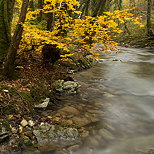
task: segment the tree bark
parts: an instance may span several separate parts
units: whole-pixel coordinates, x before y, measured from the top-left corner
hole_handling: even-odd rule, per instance
[[[43,9],[44,0],[38,0],[38,9]],[[37,19],[40,23],[42,20],[42,12],[41,10],[37,17]]]
[[[26,22],[25,21],[27,10],[29,2],[29,0],[23,0],[22,6],[21,8],[21,12],[19,18],[18,24],[17,25],[12,39],[9,47],[8,52],[5,63],[4,64],[4,68],[3,72],[6,77],[11,78],[14,72],[15,67],[14,66],[16,56],[22,36],[23,28],[22,23]]]
[[[148,0],[147,5],[147,36],[152,36],[153,34],[152,35],[151,24],[151,12],[152,0]]]
[[[11,25],[13,14],[13,9],[15,1],[16,0],[0,0],[0,62],[2,62],[5,58],[7,54],[7,51],[11,41]]]

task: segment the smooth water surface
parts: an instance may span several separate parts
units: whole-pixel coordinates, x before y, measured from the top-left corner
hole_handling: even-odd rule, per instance
[[[96,65],[90,69],[77,74],[76,77],[77,80],[84,83],[88,85],[84,92],[82,90],[82,95],[77,99],[76,97],[76,102],[84,103],[90,104],[99,110],[104,112],[97,115],[101,120],[89,128],[92,129],[90,135],[92,142],[89,142],[89,139],[83,140],[83,146],[76,152],[72,152],[72,154],[76,153],[81,154],[140,154],[144,151],[154,148],[154,51],[149,49],[120,48],[124,50],[111,54],[103,55]],[[101,136],[101,131],[104,130],[106,135]]]

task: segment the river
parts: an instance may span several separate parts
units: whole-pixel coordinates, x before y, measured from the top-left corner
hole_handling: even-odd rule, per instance
[[[74,98],[75,102],[80,102],[91,105],[95,108],[102,111],[103,114],[99,113],[100,121],[94,124],[94,126],[89,126],[91,130],[90,136],[93,141],[89,142],[90,139],[83,140],[81,148],[75,152],[70,152],[73,154],[141,154],[145,152],[150,154],[154,153],[154,132],[154,51],[149,49],[129,48],[121,48],[122,50],[118,52],[114,52],[111,54],[103,54],[95,66],[85,71],[79,73],[75,75],[77,80],[90,86],[81,93],[82,100],[78,98]],[[101,136],[101,132],[106,134],[105,137]],[[107,129],[102,129],[105,127]]]

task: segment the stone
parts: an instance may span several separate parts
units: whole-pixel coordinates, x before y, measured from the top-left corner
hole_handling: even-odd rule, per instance
[[[105,129],[101,129],[100,128],[99,133],[103,138],[112,140],[116,138],[107,130]]]
[[[59,148],[60,147],[70,146],[78,141],[79,134],[77,129],[75,128],[67,128],[57,125],[53,125],[46,123],[45,123],[41,125],[34,130],[33,129],[33,134],[34,134],[37,140],[39,147],[40,148],[55,147],[56,144]]]
[[[28,122],[24,119],[19,123],[24,127],[28,125]]]
[[[87,125],[91,123],[92,122],[88,119],[83,117],[84,118],[77,117],[75,117],[72,119],[75,124],[80,127],[86,126]]]
[[[91,117],[91,121],[94,122],[92,123],[100,121],[100,119],[96,117]]]
[[[29,120],[28,123],[29,126],[32,127],[36,124],[31,120]]]
[[[115,96],[115,95],[108,93],[104,93],[103,96],[108,97],[110,98]]]
[[[63,86],[64,80],[58,80],[54,82],[53,85],[54,89],[59,92],[62,92],[63,90]]]
[[[37,108],[44,108],[42,109],[47,108],[48,105],[50,101],[50,98],[45,98],[47,99],[44,99],[42,103],[37,104],[36,103],[34,107]]]
[[[65,114],[69,113],[67,114],[79,115],[80,113],[76,108],[69,106],[65,106],[65,107],[59,110],[58,113],[67,113]]]
[[[87,110],[87,112],[97,114],[102,114],[104,112],[100,110],[95,110],[89,109],[91,110]]]
[[[84,137],[88,137],[89,133],[89,131],[84,130],[81,134],[80,136],[86,138]]]
[[[18,131],[19,130],[14,127],[12,127],[11,130],[13,134],[16,134]]]
[[[61,93],[66,92],[64,93],[74,94],[78,91],[77,90],[80,86],[78,82],[72,81],[66,81],[66,82],[63,80],[58,80],[54,82],[53,85],[54,89],[59,92]]]
[[[74,145],[72,146],[71,146],[67,149],[70,151],[77,151],[79,149],[79,145]]]
[[[0,135],[0,143],[4,142],[8,137],[9,139],[9,135],[8,132],[1,132]]]
[[[71,120],[66,120],[65,123],[69,125],[72,125],[73,123],[73,121]]]

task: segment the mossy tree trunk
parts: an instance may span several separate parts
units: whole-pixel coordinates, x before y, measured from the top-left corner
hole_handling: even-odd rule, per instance
[[[18,24],[17,25],[12,39],[9,47],[8,52],[5,63],[4,64],[4,72],[3,72],[5,76],[11,78],[14,72],[15,67],[14,66],[16,56],[18,48],[19,48],[20,42],[22,37],[23,27],[21,23],[24,23],[25,21],[28,5],[29,4],[29,0],[23,0],[22,6],[21,8],[21,12],[19,18]]]
[[[0,0],[0,62],[2,62],[7,54],[7,51],[11,41],[11,23],[13,15],[13,9],[15,1],[16,0]]]

